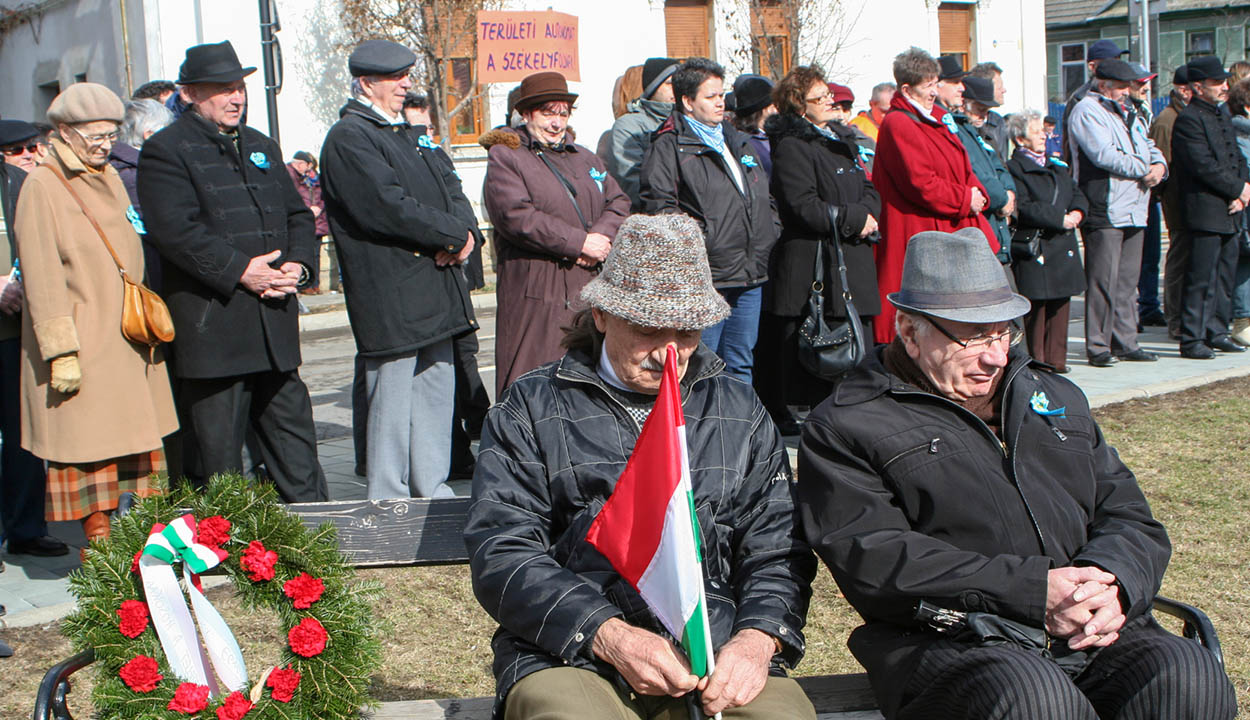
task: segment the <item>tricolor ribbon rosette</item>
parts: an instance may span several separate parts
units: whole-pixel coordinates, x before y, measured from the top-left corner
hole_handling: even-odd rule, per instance
[[[152,621],[172,671],[184,681],[209,687],[212,694],[217,695],[217,686],[209,667],[229,690],[245,690],[248,686],[246,668],[237,642],[221,615],[204,596],[198,575],[218,565],[229,556],[225,551],[196,542],[196,519],[187,513],[166,525],[158,523],[153,526],[139,560],[139,568]],[[195,615],[194,622],[173,568],[177,563],[182,563],[186,589]],[[200,644],[195,620],[203,634],[205,643]]]

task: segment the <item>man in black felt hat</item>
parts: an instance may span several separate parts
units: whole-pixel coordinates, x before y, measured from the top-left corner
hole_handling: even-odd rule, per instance
[[[474,213],[452,164],[439,156],[421,128],[412,129],[402,113],[417,55],[403,45],[385,40],[368,40],[358,45],[349,58],[353,96],[340,111],[340,119],[327,133],[321,156],[323,194],[342,269],[348,312],[358,351],[363,358],[368,409],[366,423],[366,472],[370,499],[452,496],[445,482],[449,472],[456,382],[453,365],[453,339],[477,329],[462,267],[481,238]]]
[[[607,169],[630,199],[633,212],[641,211],[640,188],[640,168],[653,132],[659,128],[672,112],[674,100],[672,78],[679,64],[678,60],[660,57],[647,59],[643,66],[643,93],[629,104],[627,112],[615,121],[611,131],[610,151],[604,159]]]
[[[178,80],[180,97],[191,107],[171,125],[146,140],[141,152],[137,182],[148,236],[165,260],[164,289],[176,329],[173,370],[183,429],[190,428],[201,464],[191,478],[198,483],[216,473],[243,471],[242,449],[246,435],[254,433],[260,461],[286,503],[328,500],[325,478],[318,462],[310,396],[297,371],[301,363],[296,292],[316,277],[319,255],[313,217],[287,174],[278,143],[244,123],[247,95],[244,78],[256,70],[242,67],[229,41],[189,47]]]
[[[961,140],[967,152],[973,172],[986,190],[988,201],[982,212],[994,231],[1000,247],[998,257],[1005,266],[1010,262],[1011,233],[1007,223],[1016,208],[1016,189],[1014,180],[985,133],[990,108],[1000,105],[995,98],[993,82],[986,78],[963,74],[961,80],[943,82],[940,75],[938,90],[940,102],[944,95],[953,95],[953,83],[962,83],[962,97],[949,108],[951,112],[943,116],[943,120]],[[949,62],[945,66],[939,59],[939,65],[946,73],[955,70]]]
[[[1238,149],[1237,136],[1230,114],[1219,106],[1227,99],[1229,74],[1217,56],[1202,56],[1188,62],[1188,77],[1193,99],[1177,116],[1172,133],[1173,166],[1180,189],[1181,206],[1189,236],[1190,251],[1181,286],[1180,353],[1185,358],[1212,359],[1215,351],[1243,353],[1245,349],[1228,337],[1232,317],[1232,290],[1238,257],[1237,231],[1242,227],[1242,215],[1250,201],[1250,170]]]

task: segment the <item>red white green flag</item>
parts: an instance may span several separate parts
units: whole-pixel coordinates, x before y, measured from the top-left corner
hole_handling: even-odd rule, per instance
[[[710,675],[715,667],[704,593],[699,526],[694,506],[676,360],[676,346],[668,345],[665,367],[656,403],[643,426],[633,452],[612,493],[588,531],[587,541],[606,557],[616,570],[637,590],[669,632],[681,642],[696,677]]]

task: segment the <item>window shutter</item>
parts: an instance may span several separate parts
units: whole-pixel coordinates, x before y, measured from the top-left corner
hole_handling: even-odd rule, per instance
[[[702,0],[668,0],[665,7],[665,19],[668,56],[677,59],[684,59],[690,57],[710,57],[709,26],[708,4]]]
[[[973,10],[974,6],[969,4],[943,3],[938,10],[940,54],[960,56],[965,70],[969,69],[971,60]]]

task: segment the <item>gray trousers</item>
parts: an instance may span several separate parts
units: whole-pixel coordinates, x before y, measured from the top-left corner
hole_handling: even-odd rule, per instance
[[[1090,356],[1110,351],[1118,355],[1130,353],[1138,349],[1137,336],[1137,310],[1136,299],[1145,229],[1138,227],[1124,228],[1102,228],[1085,233],[1085,271],[1087,282],[1085,301],[1085,321],[1086,353]]]
[[[367,433],[367,482],[369,499],[455,496],[445,482],[449,473],[455,385],[452,357],[452,340],[448,339],[404,355],[378,358],[365,357],[365,381],[368,400]]]

